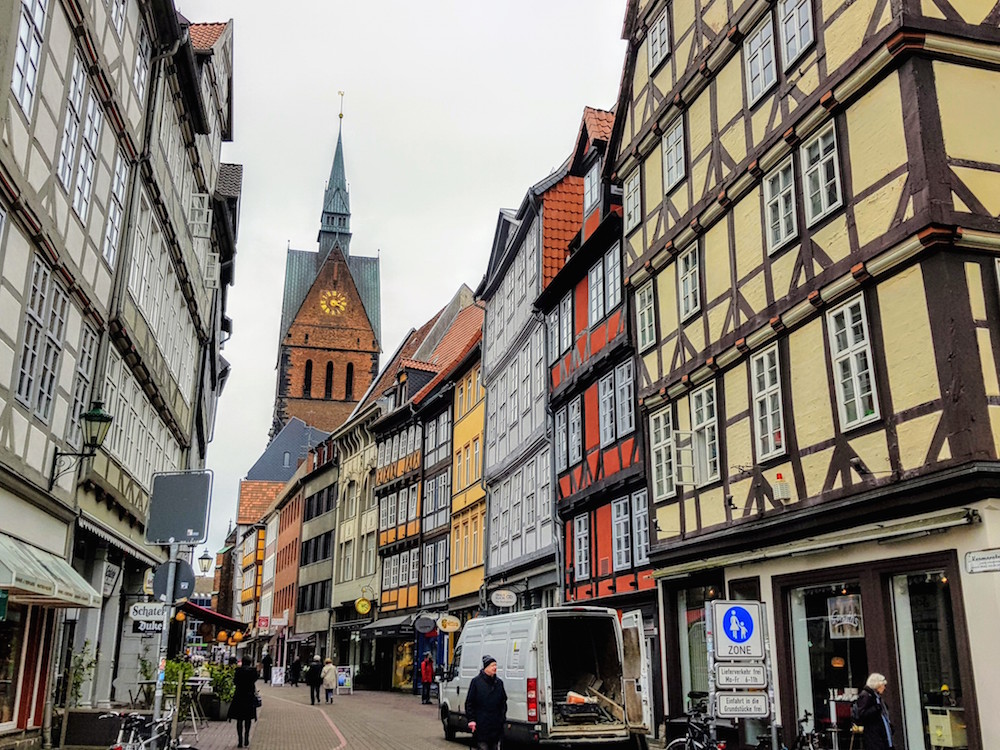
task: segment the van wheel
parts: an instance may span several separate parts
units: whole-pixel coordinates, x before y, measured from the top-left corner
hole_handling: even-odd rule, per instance
[[[451,724],[448,712],[444,710],[441,715],[443,729],[446,740],[451,741],[455,739],[456,735],[456,729]]]

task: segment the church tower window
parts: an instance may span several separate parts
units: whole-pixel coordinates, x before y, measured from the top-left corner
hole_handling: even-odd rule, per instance
[[[311,398],[311,387],[313,363],[311,359],[306,361],[304,374],[303,391],[303,398]]]
[[[333,362],[328,362],[326,366],[325,389],[324,398],[328,400],[332,398],[333,376]]]
[[[345,400],[353,400],[353,390],[354,368],[353,363],[348,363],[346,367],[345,384]]]

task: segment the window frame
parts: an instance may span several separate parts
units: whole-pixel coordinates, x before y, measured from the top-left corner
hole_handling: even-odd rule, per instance
[[[616,365],[614,372],[615,414],[615,432],[619,439],[635,431],[634,386],[635,366],[631,358]]]
[[[686,176],[686,155],[684,118],[681,114],[666,128],[661,139],[661,145],[663,168],[664,194],[668,195],[679,185],[683,182]],[[677,170],[672,178],[671,169]]]
[[[631,525],[631,499],[629,495],[613,499],[611,503],[612,552],[612,566],[615,573],[627,571],[632,568],[632,555],[633,537]]]
[[[692,443],[696,468],[696,482],[699,487],[713,483],[721,479],[721,458],[718,405],[718,395],[715,381],[713,380],[690,393],[690,413],[692,432]],[[711,409],[711,416],[698,417],[699,407],[704,413]],[[710,454],[710,448],[714,445],[715,451],[714,459]],[[700,397],[704,399],[700,408],[698,402]],[[713,471],[710,466],[714,460],[715,466]]]
[[[589,580],[591,576],[589,542],[590,544],[589,521],[589,515],[585,512],[574,517],[574,580],[579,581]]]
[[[605,318],[607,312],[605,303],[606,299],[605,272],[604,260],[602,256],[589,270],[587,277],[588,299],[588,327],[592,328]]]
[[[750,362],[750,371],[753,433],[754,437],[754,450],[758,461],[768,460],[782,455],[786,453],[781,380],[781,358],[776,343],[752,355]],[[763,367],[763,377],[768,381],[769,372],[774,372],[774,383],[766,381],[761,389],[757,369],[760,362]],[[762,416],[767,420],[770,430],[765,434],[761,428]],[[777,399],[777,413],[770,406],[773,398]],[[771,448],[764,450],[763,439],[767,440]],[[780,445],[774,438],[775,433],[779,435]],[[760,411],[762,404],[765,410],[763,416]],[[773,358],[773,364],[768,363],[768,358]]]
[[[836,392],[838,417],[842,431],[851,430],[881,419],[874,359],[872,349],[871,332],[863,293],[859,293],[827,312],[828,343],[833,377]],[[860,344],[857,342],[849,343],[845,349],[837,351],[836,333],[834,319],[840,312],[845,314],[856,305],[860,312],[860,323],[865,335],[864,339]],[[861,399],[857,387],[858,372],[854,369],[855,355],[862,352],[866,355],[868,366],[868,377],[872,409],[871,414],[860,414]],[[845,398],[838,365],[843,360],[850,362],[852,385],[858,405],[859,416],[852,421],[847,420]],[[845,334],[851,330],[852,326],[848,325],[845,317]]]
[[[623,231],[626,236],[639,226],[641,222],[641,187],[640,170],[638,166],[627,178],[624,183],[623,200]]]
[[[584,453],[583,444],[584,437],[583,418],[583,399],[582,394],[568,403],[568,459],[570,468],[582,462]]]
[[[796,176],[793,156],[789,154],[786,158],[766,175],[762,181],[768,254],[772,255],[796,239],[799,235],[796,194]],[[783,226],[783,219],[790,217],[792,225],[788,232],[782,232],[780,237],[775,239],[772,234],[772,205],[779,210],[779,227]],[[788,185],[781,185],[782,175],[787,172],[789,176]],[[778,184],[777,194],[772,193],[772,183],[776,180]]]
[[[646,488],[642,488],[632,493],[631,497],[633,526],[633,552],[632,559],[634,567],[649,564],[649,547],[650,549],[648,494]]]
[[[779,32],[781,36],[781,48],[785,71],[789,70],[793,65],[815,42],[814,17],[812,6],[812,0],[779,0],[778,10],[780,14],[779,19]],[[799,9],[805,7],[808,11],[808,22],[809,36],[807,40],[800,39],[798,34],[794,35],[799,46],[793,52],[789,52],[789,39],[785,33],[786,25],[789,18],[798,13]],[[794,6],[791,11],[787,10],[790,3]]]
[[[571,290],[565,294],[559,303],[559,354],[562,355],[569,351],[572,347],[574,335],[573,316],[573,291]]]
[[[669,404],[649,415],[650,475],[650,483],[652,490],[654,503],[662,502],[676,496],[678,487],[675,475],[676,469],[674,453],[673,405]],[[658,471],[662,471],[662,479],[658,478]],[[657,420],[662,424],[657,428]],[[663,490],[658,486],[662,482]]]
[[[748,34],[743,44],[745,79],[748,101],[751,107],[761,100],[768,91],[777,84],[777,46],[775,42],[775,37],[772,12],[768,12],[750,34]],[[764,81],[759,92],[755,94],[753,88],[753,81],[751,73],[753,61],[757,58],[761,60],[766,59],[767,42],[770,42],[771,59],[769,68],[771,73],[770,83],[766,81],[767,66],[760,65],[761,77]],[[768,32],[767,39],[761,38],[764,31]],[[754,49],[750,46],[756,41],[759,45]]]
[[[680,322],[684,323],[701,311],[701,297],[700,262],[699,243],[695,242],[688,248],[679,254],[676,262],[678,287],[677,291],[680,317]]]
[[[637,348],[640,353],[647,351],[656,344],[657,339],[655,305],[655,289],[654,280],[650,279],[635,292],[636,302],[636,340]],[[648,302],[644,303],[642,297],[648,293]],[[648,316],[648,320],[644,324],[643,320],[644,316]]]
[[[671,50],[669,35],[669,18],[668,9],[665,8],[650,26],[647,34],[648,64],[650,77],[654,74],[670,56]]]
[[[799,147],[800,170],[803,184],[803,199],[807,227],[812,227],[841,207],[844,203],[843,187],[836,125],[835,121],[830,121],[827,125],[818,131]],[[823,208],[819,213],[813,214],[810,196],[810,175],[816,172],[821,172],[826,161],[832,163],[837,194],[836,200],[828,203],[823,199]],[[808,150],[816,142],[820,144],[819,158],[813,165],[809,161]],[[831,134],[833,149],[831,153],[823,155],[823,138]],[[823,198],[828,182],[820,186],[819,195]]]
[[[601,190],[600,170],[601,164],[599,159],[588,169],[584,176],[584,216],[588,213],[599,203]]]
[[[616,416],[616,399],[615,372],[611,371],[600,378],[598,382],[599,427],[600,443],[600,448],[606,448],[614,443],[616,436],[617,421]]]
[[[605,303],[605,315],[609,314],[622,304],[623,298],[621,247],[621,242],[617,241],[603,256],[605,289],[604,297]]]

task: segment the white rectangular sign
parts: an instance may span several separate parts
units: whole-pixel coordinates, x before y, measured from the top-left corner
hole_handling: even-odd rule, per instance
[[[734,718],[767,718],[770,714],[767,695],[763,693],[757,693],[717,692],[716,697],[717,709],[716,713],[717,717]]]
[[[129,615],[130,619],[134,621],[156,621],[164,618],[168,605],[164,603],[151,602],[145,603],[139,602],[131,605]]]
[[[761,603],[756,601],[730,601],[716,600],[712,602],[713,612],[713,630],[715,659],[720,660],[764,660],[764,643],[762,630]]]
[[[763,664],[739,663],[723,664],[716,664],[716,685],[720,688],[763,688],[767,686],[766,672]]]
[[[973,551],[967,552],[965,557],[966,569],[968,573],[996,572],[1000,572],[1000,549],[989,549],[987,550]]]

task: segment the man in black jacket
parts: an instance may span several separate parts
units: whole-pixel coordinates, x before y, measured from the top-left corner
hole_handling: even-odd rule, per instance
[[[489,655],[483,655],[483,669],[471,682],[466,699],[465,710],[469,728],[477,744],[477,750],[500,750],[507,707],[507,698],[503,682],[497,675],[497,661]]]

